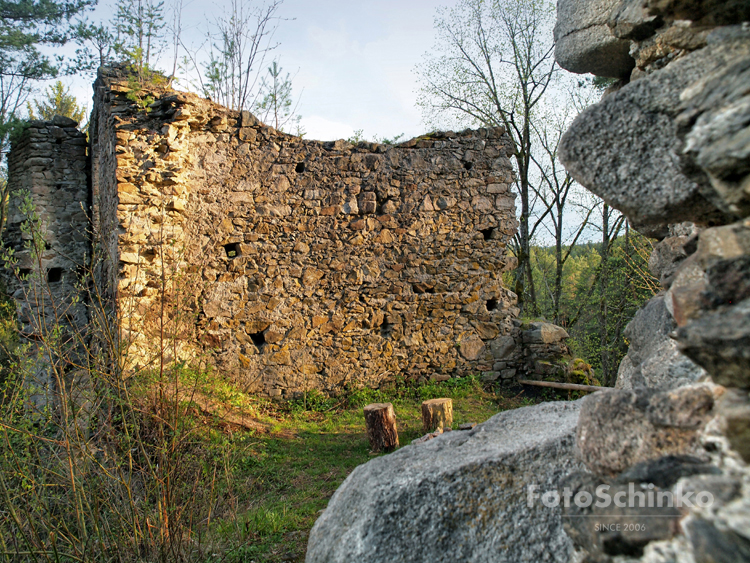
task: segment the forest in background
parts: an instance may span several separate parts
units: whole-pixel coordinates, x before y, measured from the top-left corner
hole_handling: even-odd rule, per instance
[[[531,246],[532,272],[537,289],[535,306],[525,316],[530,319],[542,318],[565,328],[571,336],[568,343],[574,356],[582,358],[594,368],[597,378],[604,386],[614,386],[620,361],[627,352],[629,343],[624,334],[625,328],[638,309],[659,290],[658,281],[648,270],[648,259],[652,246],[652,241],[630,229],[608,242],[589,242],[562,248],[563,252],[571,251],[562,270],[561,294],[557,300],[555,293],[556,269],[555,246]],[[505,275],[506,283],[513,283],[513,272]]]

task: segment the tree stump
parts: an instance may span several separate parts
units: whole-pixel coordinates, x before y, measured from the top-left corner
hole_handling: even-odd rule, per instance
[[[392,403],[373,403],[364,407],[364,414],[367,434],[372,452],[391,451],[399,445],[395,413]]]
[[[451,426],[453,421],[452,412],[452,400],[448,398],[439,398],[425,401],[422,404],[422,414],[423,428],[424,432],[431,432],[438,428],[442,429]]]

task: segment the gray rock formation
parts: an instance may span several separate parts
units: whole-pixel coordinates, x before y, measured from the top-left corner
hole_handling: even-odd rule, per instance
[[[660,295],[653,298],[640,309],[625,330],[625,336],[630,343],[628,353],[622,361],[618,371],[616,387],[620,389],[632,389],[642,387],[661,389],[670,389],[700,381],[706,377],[706,372],[689,358],[679,351],[677,343],[669,335],[678,327],[665,305],[665,297]]]
[[[704,367],[709,372],[716,383],[731,387],[750,388],[750,318],[750,299],[746,299],[732,307],[708,314],[679,329],[678,336],[682,352]]]
[[[548,403],[499,414],[468,432],[449,432],[423,444],[408,446],[390,455],[374,459],[356,469],[339,488],[311,531],[306,563],[367,561],[372,562],[512,562],[529,561],[568,562],[573,554],[572,543],[563,531],[559,508],[547,508],[538,500],[528,506],[528,486],[537,485],[539,494],[556,489],[562,477],[580,468],[573,455],[574,437],[580,402]]]
[[[609,15],[618,0],[558,0],[558,19],[554,30],[555,44],[555,57],[561,67],[576,73],[590,73],[618,78],[628,76],[634,66],[634,61],[628,52],[629,42],[614,36],[608,25]]]
[[[703,173],[699,163],[690,158],[691,152],[686,153],[683,138],[688,137],[687,148],[701,154],[706,162],[712,162],[709,149],[716,146],[708,140],[699,145],[689,135],[711,138],[709,132],[702,135],[686,125],[697,109],[682,115],[684,104],[682,100],[711,77],[714,69],[740,65],[750,59],[750,41],[742,34],[717,33],[714,42],[705,48],[686,55],[661,70],[629,84],[582,113],[569,128],[562,140],[560,154],[561,161],[576,179],[616,208],[624,212],[635,226],[647,234],[665,233],[667,224],[685,221],[707,223],[726,220],[731,206],[722,204],[720,210],[715,203],[723,198],[709,183],[696,183],[695,176]],[[696,107],[703,107],[704,103],[694,99]],[[713,172],[726,174],[730,167]],[[732,130],[738,126],[734,123],[726,127]]]
[[[635,464],[655,460],[666,455],[682,455],[693,454],[698,451],[698,432],[710,419],[714,401],[711,390],[706,386],[699,385],[670,391],[657,392],[649,389],[626,390],[606,390],[583,398],[577,434],[577,446],[582,460],[591,472],[602,477],[616,476]]]
[[[699,88],[692,88],[682,94],[681,112],[676,121],[679,137],[684,138],[683,153],[688,161],[686,168],[693,178],[702,185],[709,184],[712,189],[703,190],[705,194],[720,210],[740,218],[750,213],[750,193],[747,188],[750,184],[750,106],[750,30],[736,26],[711,33],[708,38],[709,50],[725,44],[743,45],[737,56],[711,69],[712,73],[704,79]]]
[[[689,250],[694,250],[694,244],[698,231],[693,223],[682,223],[682,224],[670,226],[670,235],[655,245],[649,259],[649,270],[660,282],[663,288],[668,289],[675,274],[684,260],[689,256]]]
[[[676,20],[691,20],[698,26],[706,26],[729,25],[750,19],[750,6],[746,0],[647,0],[641,4],[646,5],[652,14],[657,14],[665,18]]]
[[[629,522],[629,508],[566,511],[566,529],[586,563],[621,561],[652,563],[747,561],[750,553],[750,447],[750,248],[750,3],[744,0],[622,0],[613,7],[607,22],[614,37],[630,40],[629,53],[636,62],[629,83],[580,115],[564,137],[560,157],[576,179],[627,215],[637,230],[664,240],[655,249],[648,264],[666,292],[645,304],[625,331],[631,346],[620,367],[616,391],[598,393],[584,400],[578,427],[578,451],[589,472],[571,476],[566,484],[586,494],[602,482],[616,489],[626,482],[655,491],[684,492],[712,499],[707,505],[692,505],[651,520],[670,525],[597,533],[592,524],[604,517],[609,524]],[[559,29],[578,25],[580,18],[559,10]],[[621,64],[615,59],[611,68],[597,74],[611,77]],[[706,385],[681,386],[697,377],[707,380]],[[694,224],[673,225],[678,220]]]
[[[656,30],[663,25],[663,21],[661,17],[657,15],[653,15],[648,12],[642,0],[625,0],[616,4],[609,15],[608,24],[614,36],[620,39],[631,39],[638,40],[645,39],[653,35]]]

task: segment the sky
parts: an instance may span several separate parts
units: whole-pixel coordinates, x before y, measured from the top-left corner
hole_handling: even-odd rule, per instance
[[[268,56],[277,60],[285,72],[290,72],[297,109],[307,139],[331,140],[350,137],[359,129],[366,139],[391,138],[403,134],[405,140],[427,132],[420,110],[415,105],[419,86],[415,67],[434,44],[433,20],[438,6],[454,6],[458,0],[284,0],[277,14],[282,18],[274,38],[280,45]],[[197,0],[185,0],[183,11],[183,38],[194,49],[203,44],[207,26],[229,8],[230,0],[221,0],[210,4]],[[85,76],[65,79],[73,92],[91,108],[91,80]],[[110,19],[113,10],[113,0],[102,0],[92,18]]]

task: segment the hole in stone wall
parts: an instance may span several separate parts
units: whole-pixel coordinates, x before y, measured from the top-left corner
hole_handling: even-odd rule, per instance
[[[256,332],[258,333],[253,333],[249,335],[252,340],[254,344],[258,349],[262,349],[266,342],[263,332]]]
[[[239,243],[231,243],[224,245],[224,249],[228,258],[234,258],[238,256],[240,252]]]
[[[485,241],[490,240],[494,231],[494,228],[489,228],[485,229],[479,229],[482,234]]]
[[[473,167],[473,162],[465,162],[464,164],[464,168],[468,171],[470,171]]]
[[[301,162],[296,165],[295,170],[297,173],[301,173],[305,172],[305,163],[303,162]]]
[[[28,277],[31,273],[31,269],[25,268],[23,269],[19,269],[19,277],[24,278]]]
[[[52,283],[60,282],[62,278],[62,272],[63,272],[62,268],[56,267],[48,269],[47,275],[47,282]]]
[[[380,331],[381,337],[386,338],[390,338],[391,335],[393,331],[393,325],[390,323],[385,319],[384,318],[383,322],[380,327]]]
[[[486,307],[488,311],[492,311],[496,309],[497,307],[497,300],[493,298],[490,299],[486,301]]]
[[[64,188],[64,184],[62,183],[56,183],[55,186],[56,189],[59,190]]]

